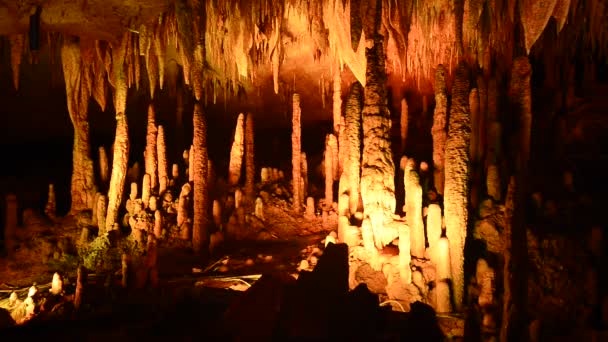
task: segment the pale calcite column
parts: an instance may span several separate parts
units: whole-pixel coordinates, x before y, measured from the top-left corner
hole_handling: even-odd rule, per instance
[[[193,155],[193,167],[192,167],[194,183],[194,194],[193,198],[194,206],[194,218],[192,234],[192,243],[194,251],[197,253],[208,250],[209,237],[208,227],[209,229],[209,218],[208,213],[209,203],[207,170],[208,164],[207,141],[207,125],[205,115],[202,110],[201,105],[197,103],[194,108],[193,123],[194,128],[193,145],[191,152]]]
[[[447,125],[447,106],[448,102],[446,82],[447,72],[444,66],[440,64],[437,68],[435,74],[435,100],[436,104],[433,116],[433,124],[431,129],[433,144],[434,185],[436,190],[439,194],[443,194],[444,186],[444,178],[445,152],[447,137],[446,127]]]
[[[157,150],[157,129],[155,119],[155,113],[152,103],[148,107],[148,112],[147,133],[146,138],[145,161],[145,173],[150,175],[150,189],[155,189],[158,184],[158,168],[157,161],[158,163]]]
[[[91,92],[87,66],[82,63],[80,43],[74,37],[66,37],[61,48],[62,63],[66,87],[67,105],[74,131],[72,180],[71,185],[71,204],[70,213],[74,214],[83,210],[90,209],[93,201],[95,183],[94,178],[94,164],[91,158],[88,115],[88,100]]]
[[[295,93],[294,92],[292,100],[293,101],[292,120],[292,182],[293,204],[293,208],[296,212],[300,212],[302,204],[303,198],[302,194],[300,193],[301,189],[300,180],[301,182],[301,169],[300,171],[301,163],[300,159],[301,157],[301,119],[300,98],[299,94]]]
[[[240,178],[243,159],[245,138],[244,135],[244,114],[242,113],[238,115],[238,116],[234,134],[234,137],[230,154],[230,159],[228,173],[228,183],[230,186],[234,186],[238,185]]]
[[[435,311],[439,313],[448,313],[452,311],[450,288],[450,284],[449,280],[452,276],[450,256],[451,252],[450,242],[447,237],[443,237],[438,240],[436,255],[436,285],[435,289],[436,303]]]
[[[385,75],[384,57],[382,41],[380,36],[375,36],[373,42],[373,47],[366,50],[367,63],[366,76],[366,86],[364,90],[364,104],[362,112],[363,130],[363,152],[362,159],[361,192],[364,208],[364,216],[370,220],[376,248],[382,248],[386,242],[387,238],[384,227],[385,223],[390,222],[395,211],[395,190],[394,179],[395,169],[392,157],[391,146],[391,119],[387,104],[384,81]]]
[[[464,63],[460,63],[457,68],[452,91],[452,101],[449,122],[448,137],[446,145],[444,205],[446,228],[446,235],[450,243],[450,253],[454,301],[457,311],[462,309],[464,293],[464,249],[468,220],[469,168],[470,125],[469,108],[469,77],[468,68]]]
[[[344,132],[346,143],[344,147],[345,155],[343,175],[347,177],[347,190],[349,197],[349,205],[350,213],[353,214],[357,211],[359,203],[360,171],[361,173],[361,136],[362,114],[362,98],[363,88],[359,82],[355,82],[351,87],[348,95],[345,107],[345,127]]]
[[[252,113],[247,113],[245,119],[245,185],[244,189],[245,195],[249,204],[253,203],[255,196],[255,187],[254,189],[255,181],[255,162],[254,129],[254,122]]]
[[[157,160],[159,183],[159,194],[165,191],[169,179],[168,172],[168,167],[166,153],[166,140],[163,126],[159,124],[157,131],[157,141],[156,145],[157,149],[157,154],[158,162]]]

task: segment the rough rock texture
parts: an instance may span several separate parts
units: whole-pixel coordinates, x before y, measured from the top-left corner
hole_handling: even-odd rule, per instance
[[[445,178],[444,203],[444,213],[446,224],[446,235],[450,242],[450,248],[455,308],[460,311],[463,305],[464,285],[464,248],[468,221],[469,165],[470,122],[468,105],[469,99],[469,78],[467,66],[462,62],[457,68],[452,93],[452,101],[449,120],[448,139],[446,143]]]
[[[403,283],[408,284],[411,282],[411,267],[410,269],[411,255],[410,249],[411,243],[411,230],[407,225],[401,224],[398,231],[399,237],[399,241],[398,245],[399,249],[399,270],[400,278]]]
[[[157,150],[157,163],[159,183],[159,194],[163,192],[165,189],[169,178],[168,173],[168,168],[166,152],[166,145],[164,129],[163,125],[159,125],[157,129],[157,140],[156,144]],[[164,181],[164,187],[162,185]]]
[[[254,186],[255,182],[255,165],[254,132],[254,122],[252,113],[247,113],[245,119],[245,185],[244,189],[246,200],[247,198],[248,203],[253,203],[255,196],[255,190]]]
[[[408,227],[409,225],[411,240],[411,252],[412,256],[423,259],[425,250],[425,241],[424,224],[422,216],[422,188],[420,184],[420,179],[418,173],[415,169],[406,170],[404,176],[404,182],[406,197],[406,216]]]
[[[384,64],[383,45],[378,35],[373,41],[373,47],[367,49],[366,54],[368,63],[366,73],[366,86],[364,90],[364,106],[362,111],[363,123],[363,146],[361,188],[365,216],[370,219],[375,243],[377,248],[383,248],[383,234],[384,224],[392,220],[392,215],[395,211],[395,190],[394,179],[395,169],[392,157],[390,136],[391,128],[391,122],[390,113],[387,107],[387,101],[384,84],[385,74]]]
[[[292,132],[291,136],[292,144],[292,180],[293,208],[295,212],[300,212],[304,195],[300,193],[301,188],[300,184],[301,178],[301,172],[300,168],[301,164],[300,160],[301,154],[301,120],[300,97],[298,93],[294,93],[292,99],[293,110],[292,111]]]
[[[192,245],[195,252],[198,253],[208,250],[209,226],[209,218],[208,213],[209,203],[207,170],[208,165],[207,142],[207,126],[205,117],[200,104],[195,104],[193,118],[193,125],[194,129],[192,155],[193,153],[193,166],[192,168],[194,181],[193,198],[194,205],[193,208],[194,213],[192,237]]]
[[[228,172],[228,182],[230,186],[234,186],[238,184],[240,179],[243,160],[244,148],[245,141],[244,122],[245,118],[243,113],[238,115],[236,126],[235,129],[234,138],[230,154],[230,162]]]
[[[301,163],[301,176],[302,182],[301,186],[302,192],[302,198],[306,198],[308,195],[308,165],[307,156],[305,152],[302,152],[300,161]]]
[[[66,90],[68,109],[74,130],[74,134],[71,191],[71,204],[70,213],[75,214],[80,211],[91,208],[94,194],[94,164],[91,158],[88,115],[88,101],[90,93],[90,85],[87,81],[88,72],[81,56],[81,48],[77,40],[73,38],[66,38],[61,49],[61,54]]]
[[[342,147],[345,151],[344,171],[343,174],[347,179],[347,191],[349,195],[349,203],[350,213],[354,214],[357,210],[359,202],[359,195],[361,155],[361,115],[362,87],[359,82],[355,82],[351,87],[348,95],[345,107],[345,125],[344,134],[346,137],[346,145]]]
[[[150,189],[156,189],[158,182],[158,164],[157,137],[157,128],[155,120],[155,113],[154,108],[151,103],[148,107],[148,117],[146,138],[145,159],[145,173],[150,175]]]
[[[435,101],[436,103],[433,118],[433,124],[431,129],[433,144],[434,185],[436,190],[439,194],[443,194],[444,184],[444,176],[445,154],[447,135],[446,129],[447,123],[447,105],[448,103],[446,82],[447,72],[443,65],[439,65],[436,70],[435,77]]]
[[[114,143],[113,164],[107,202],[107,213],[105,221],[106,232],[112,230],[118,218],[118,211],[123,197],[124,187],[128,164],[128,159],[130,143],[129,142],[127,120],[126,115],[122,112],[117,112],[116,117],[116,134]]]

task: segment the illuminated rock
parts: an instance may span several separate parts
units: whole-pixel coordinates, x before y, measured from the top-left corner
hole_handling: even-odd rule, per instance
[[[145,158],[145,173],[149,175],[150,181],[150,189],[156,189],[158,185],[158,162],[157,139],[157,129],[155,119],[155,112],[151,103],[148,107],[148,115],[146,139]],[[143,196],[143,190],[142,192],[142,198]]]
[[[351,86],[347,99],[345,107],[345,126],[344,133],[346,141],[346,145],[341,147],[344,151],[345,157],[343,174],[346,178],[347,187],[346,191],[348,192],[350,213],[353,214],[357,211],[359,203],[359,191],[361,166],[361,116],[362,88],[360,83],[356,82]]]
[[[411,252],[412,256],[423,259],[425,250],[425,243],[424,224],[422,216],[422,189],[417,171],[413,168],[406,167],[406,173],[404,176],[404,181],[406,196],[406,217],[410,232],[411,242]]]
[[[494,164],[490,164],[487,169],[486,182],[487,193],[491,198],[497,202],[501,201],[502,197],[502,189],[501,178],[499,174],[498,166]]]
[[[301,165],[301,190],[302,198],[306,198],[308,195],[308,167],[307,156],[305,152],[302,152],[301,155],[300,159]]]
[[[426,225],[429,248],[428,248],[431,261],[435,264],[437,263],[436,252],[438,247],[437,246],[442,234],[442,217],[441,208],[438,204],[434,203],[429,205],[427,212]]]
[[[436,311],[439,313],[446,313],[452,311],[451,302],[451,291],[449,281],[452,277],[450,257],[450,248],[451,250],[450,242],[447,238],[443,237],[438,241],[437,250],[436,279],[436,286],[435,290],[436,300]]]
[[[401,101],[400,122],[400,134],[401,144],[400,146],[402,151],[406,150],[405,149],[408,130],[408,106],[407,101],[404,97]]]
[[[157,153],[156,151],[157,159],[157,164],[159,184],[159,189],[158,193],[160,194],[166,190],[168,179],[168,168],[166,152],[166,141],[164,127],[160,124],[157,129],[157,139],[156,143]]]
[[[245,138],[244,125],[244,116],[241,112],[238,116],[234,134],[234,137],[230,154],[230,161],[228,171],[228,185],[233,186],[238,185],[240,179],[243,160]]]
[[[331,144],[331,140],[329,137],[334,135],[329,134],[326,139],[325,149],[324,156],[324,165],[325,187],[325,210],[329,210],[333,201],[333,184],[334,180],[333,173],[334,169],[333,165],[334,161],[334,155],[333,150],[335,146]]]
[[[433,116],[432,134],[433,144],[433,156],[434,178],[434,183],[435,189],[439,194],[443,194],[444,186],[444,178],[445,152],[447,137],[446,126],[447,128],[447,106],[448,102],[446,82],[447,72],[443,65],[439,65],[436,70],[435,75],[435,108]]]
[[[178,201],[177,214],[177,227],[181,227],[187,219],[189,214],[188,212],[189,202],[189,196],[191,192],[191,187],[189,183],[186,183],[182,186]]]
[[[255,201],[255,204],[254,215],[261,220],[264,220],[264,204],[262,198],[258,197]]]
[[[49,292],[54,295],[59,295],[63,293],[63,280],[61,276],[56,272],[55,272],[52,279],[51,286]]]
[[[99,146],[99,172],[100,180],[104,188],[107,186],[109,179],[109,163],[107,154],[106,150],[103,146]]]

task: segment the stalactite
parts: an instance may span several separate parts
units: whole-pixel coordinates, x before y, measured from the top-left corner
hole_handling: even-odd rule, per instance
[[[436,70],[435,77],[435,101],[436,103],[433,118],[432,132],[433,146],[434,185],[436,190],[439,194],[443,194],[445,176],[444,172],[445,158],[445,147],[447,139],[447,134],[446,130],[447,122],[447,92],[446,81],[447,71],[443,65],[439,65]]]
[[[81,57],[81,50],[77,41],[72,38],[66,38],[61,49],[62,62],[65,80],[68,109],[74,130],[73,157],[73,167],[71,187],[71,197],[72,201],[70,212],[74,214],[82,210],[88,209],[94,195],[94,165],[91,157],[89,135],[88,110],[88,99],[91,92],[82,76],[87,73]]]
[[[479,94],[477,88],[473,88],[470,92],[469,97],[470,118],[471,124],[471,138],[470,143],[469,156],[471,163],[477,164],[480,159],[479,153],[480,127],[480,105]]]
[[[366,50],[367,63],[366,78],[366,85],[364,91],[364,106],[362,111],[363,133],[363,147],[361,185],[361,194],[363,201],[365,216],[370,219],[374,236],[374,241],[377,248],[382,248],[388,241],[388,237],[384,235],[389,231],[384,229],[385,222],[390,222],[396,207],[394,178],[395,170],[392,158],[390,135],[391,131],[391,122],[390,113],[388,109],[384,86],[385,71],[382,41],[379,36],[375,36],[372,48]]]
[[[159,194],[165,190],[167,184],[168,176],[168,167],[166,153],[166,140],[165,138],[164,127],[160,124],[157,129],[157,139],[156,143],[157,153],[157,163],[159,183]],[[163,182],[165,186],[162,186]]]
[[[333,202],[333,181],[334,183],[333,174],[333,152],[334,146],[330,142],[329,138],[332,134],[328,134],[326,140],[324,156],[324,160],[325,192],[325,206],[324,210],[330,210],[332,206]]]
[[[255,196],[255,187],[254,189],[255,181],[255,177],[254,132],[254,125],[253,116],[251,113],[247,113],[245,119],[245,184],[244,191],[248,202],[252,203]]]
[[[404,152],[405,150],[407,136],[408,130],[408,106],[407,101],[404,97],[401,101],[400,125],[401,151]]]
[[[301,171],[300,169],[301,163],[300,159],[301,155],[301,126],[300,122],[301,118],[300,99],[300,95],[294,92],[292,99],[292,104],[293,108],[292,113],[292,136],[291,134],[292,142],[292,181],[293,207],[294,211],[300,213],[303,199],[302,195],[300,192],[301,187],[299,183],[301,179]]]
[[[234,137],[230,154],[230,161],[228,171],[228,183],[230,186],[234,186],[238,185],[241,175],[243,159],[245,138],[244,125],[244,114],[242,113],[238,115],[238,116],[234,134]]]
[[[444,205],[446,225],[446,235],[450,242],[450,254],[455,305],[457,310],[462,310],[464,291],[464,249],[468,220],[469,173],[468,175],[469,164],[470,121],[468,104],[469,100],[469,80],[468,69],[464,63],[460,63],[457,68],[452,93],[452,100],[449,123],[448,138],[446,142],[445,179],[445,188]]]
[[[345,129],[344,134],[346,137],[347,145],[344,146],[345,159],[344,166],[344,174],[347,178],[347,189],[349,196],[349,203],[350,213],[353,214],[357,211],[359,202],[360,169],[361,159],[361,115],[362,87],[359,82],[354,82],[350,89],[345,107]]]
[[[160,22],[155,26],[154,36],[153,41],[154,53],[158,61],[157,63],[158,67],[158,73],[159,87],[162,91],[164,85],[165,63],[165,55],[166,47],[165,40],[163,36],[164,32],[164,23]],[[158,21],[165,19],[163,18]]]
[[[150,96],[152,99],[154,98],[156,86],[159,78],[158,61],[157,57],[154,54],[152,50],[148,50],[150,51],[145,55],[146,63],[146,67],[147,71],[150,90]]]
[[[124,110],[116,113],[116,132],[114,144],[113,163],[108,196],[107,215],[105,221],[107,231],[114,229],[114,225],[117,221],[119,207],[122,202],[124,185],[127,171],[129,150],[130,146],[128,134],[128,128],[126,114],[124,113],[125,105],[118,106],[117,110]],[[117,93],[116,96],[118,98],[124,96],[126,101],[126,85],[123,78],[122,85],[117,88],[116,92],[124,92],[122,95]]]
[[[149,104],[148,109],[148,114],[147,131],[146,138],[145,161],[145,172],[149,175],[150,179],[150,188],[155,189],[158,184],[158,168],[157,161],[158,163],[157,148],[157,129],[155,121],[155,112],[152,104]]]
[[[199,253],[208,250],[209,236],[209,220],[208,213],[209,203],[207,169],[208,165],[207,142],[207,125],[205,115],[202,110],[201,105],[197,103],[194,108],[193,123],[194,131],[192,152],[193,156],[194,196],[194,215],[192,241],[192,245],[195,252]]]
[[[535,1],[531,0],[522,0],[519,5],[519,9],[523,31],[524,32],[526,53],[529,53],[532,46],[537,40],[546,27],[553,13],[557,0]]]
[[[101,182],[104,188],[107,186],[109,179],[109,163],[108,158],[105,147],[104,146],[100,146],[98,150],[99,152],[99,174]]]
[[[19,90],[20,66],[22,58],[24,47],[24,43],[25,39],[23,34],[14,34],[9,36],[10,48],[11,62],[11,66],[13,77],[13,83],[15,90]]]
[[[423,259],[425,250],[425,242],[424,225],[422,215],[422,189],[417,171],[413,167],[409,170],[407,170],[404,176],[404,181],[406,197],[406,203],[407,223],[409,228],[411,240],[411,245],[410,247],[412,256]]]

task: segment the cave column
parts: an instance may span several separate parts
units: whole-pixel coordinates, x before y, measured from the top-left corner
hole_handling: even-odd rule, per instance
[[[298,93],[294,93],[292,99],[293,103],[292,118],[292,180],[293,206],[294,211],[299,213],[301,210],[302,198],[300,182],[301,182],[301,169],[300,171],[301,163],[300,159],[301,157],[301,120],[300,97]]]
[[[197,103],[194,108],[193,123],[194,128],[193,143],[190,153],[192,156],[192,168],[191,168],[194,186],[194,192],[193,196],[194,206],[194,218],[192,234],[192,245],[195,252],[200,253],[208,249],[209,237],[208,233],[209,223],[209,218],[208,211],[209,205],[207,169],[208,165],[207,140],[207,126],[204,114],[202,110],[201,105]]]

